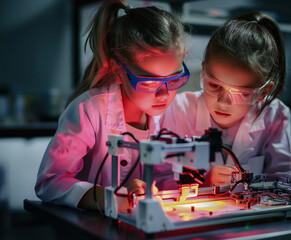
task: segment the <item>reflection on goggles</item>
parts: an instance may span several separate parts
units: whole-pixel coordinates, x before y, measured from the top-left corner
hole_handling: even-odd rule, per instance
[[[189,79],[190,73],[184,62],[181,64],[183,65],[183,69],[182,73],[180,73],[173,75],[169,77],[142,77],[136,76],[129,71],[122,63],[121,65],[122,67],[126,72],[128,76],[130,82],[133,88],[137,91],[145,93],[153,93],[157,92],[162,88],[164,84],[166,84],[167,90],[170,91],[175,90],[181,87],[187,83]]]
[[[223,93],[227,93],[233,104],[239,104],[252,105],[256,103],[264,89],[270,82],[270,80],[265,83],[262,87],[253,89],[249,88],[237,87],[224,83],[209,76],[207,74],[204,69],[201,71],[200,78],[200,87],[210,95],[214,97],[219,98]]]

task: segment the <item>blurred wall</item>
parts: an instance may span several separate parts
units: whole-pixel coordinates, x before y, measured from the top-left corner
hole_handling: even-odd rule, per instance
[[[4,0],[0,2],[0,96],[8,93],[11,103],[9,107],[13,109],[18,99],[28,101],[24,104],[29,104],[33,101],[37,103],[37,108],[30,109],[33,111],[48,111],[52,93],[57,94],[62,93],[65,97],[71,92],[72,86],[72,76],[73,72],[72,67],[73,57],[72,36],[72,23],[71,0],[12,0],[6,1]],[[37,172],[42,156],[49,141],[50,137],[29,139],[19,138],[0,138],[0,174],[2,174],[0,180],[0,214],[1,208],[6,201],[9,208],[13,210],[23,210],[23,201],[25,198],[32,199],[37,199],[34,192],[34,185],[36,181]],[[19,118],[18,120],[28,122],[40,120],[35,116],[35,119],[31,116],[26,119]],[[16,120],[10,116],[5,121],[12,123]],[[2,106],[0,101],[0,109]]]
[[[72,42],[70,0],[10,0],[8,1],[0,1],[0,88],[8,90],[11,94],[26,93],[44,94],[48,92],[52,89],[59,89],[64,92],[71,92],[72,82]]]

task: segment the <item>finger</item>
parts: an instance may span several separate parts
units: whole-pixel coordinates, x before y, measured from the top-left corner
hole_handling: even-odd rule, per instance
[[[144,189],[143,192],[144,192],[146,187],[146,183],[144,181],[137,179],[133,179],[130,183],[128,187],[128,192],[137,192],[139,188],[140,189]]]
[[[228,175],[226,176],[232,175],[233,172],[237,172],[237,169],[235,167],[229,166],[222,166],[224,167],[220,168],[218,174],[223,175]]]
[[[138,185],[139,185],[140,188],[144,189],[145,192],[146,187],[146,183],[145,182],[140,180]]]
[[[225,167],[227,167],[233,170],[238,171],[238,170],[235,166],[231,165],[225,165]]]
[[[229,176],[223,175],[225,176],[221,175],[219,176],[218,176],[215,182],[219,185],[223,185],[227,183],[230,183],[231,181],[231,177]]]

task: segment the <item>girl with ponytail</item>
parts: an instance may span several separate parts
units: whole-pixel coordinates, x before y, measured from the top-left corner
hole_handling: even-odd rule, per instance
[[[106,143],[110,134],[122,134],[126,132],[132,133],[137,140],[149,139],[150,135],[155,133],[156,125],[153,117],[162,114],[174,99],[179,88],[187,83],[189,76],[189,72],[183,60],[185,55],[185,34],[182,23],[169,12],[154,7],[132,8],[125,0],[105,1],[88,27],[89,34],[86,43],[91,48],[93,55],[92,59],[86,70],[82,81],[70,98],[65,110],[59,119],[58,128],[54,136],[48,146],[39,169],[35,190],[38,197],[46,202],[53,202],[59,204],[88,209],[104,209],[104,186],[111,186],[111,161],[102,162],[108,150]],[[144,193],[145,185],[143,181],[143,167],[140,163],[131,176],[125,184],[130,192]],[[120,181],[125,179],[138,157],[138,151],[126,149],[120,160]],[[165,165],[154,168],[158,188],[170,187],[175,182],[170,182],[171,167]],[[99,176],[96,180],[96,189],[94,185],[96,174],[102,167]],[[125,135],[125,141],[134,141],[130,136]],[[126,13],[120,16],[119,12]]]
[[[202,136],[208,128],[216,128],[222,132],[222,141],[235,154],[243,168],[257,175],[263,174],[269,180],[289,181],[291,174],[291,119],[290,110],[278,97],[284,88],[286,73],[286,63],[284,45],[282,35],[277,23],[271,16],[261,12],[252,12],[229,20],[214,32],[206,48],[200,76],[200,85],[203,90],[192,93],[186,92],[177,95],[175,100],[167,110],[161,124],[182,136]],[[232,172],[237,171],[231,156],[222,152],[217,152],[215,158],[215,162],[211,163],[205,175],[205,186],[216,184],[223,185],[231,182]]]

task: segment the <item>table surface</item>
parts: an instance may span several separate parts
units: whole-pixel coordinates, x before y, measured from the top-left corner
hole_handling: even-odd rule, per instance
[[[32,201],[25,199],[24,202],[24,209],[33,215],[54,226],[63,233],[62,236],[66,236],[69,239],[141,239],[214,239],[235,239],[239,240],[248,239],[291,239],[291,219],[274,219],[255,221],[251,221],[225,225],[220,225],[209,227],[198,228],[160,233],[150,234],[146,234],[132,226],[106,217],[97,212],[78,209],[46,203],[39,201]]]

